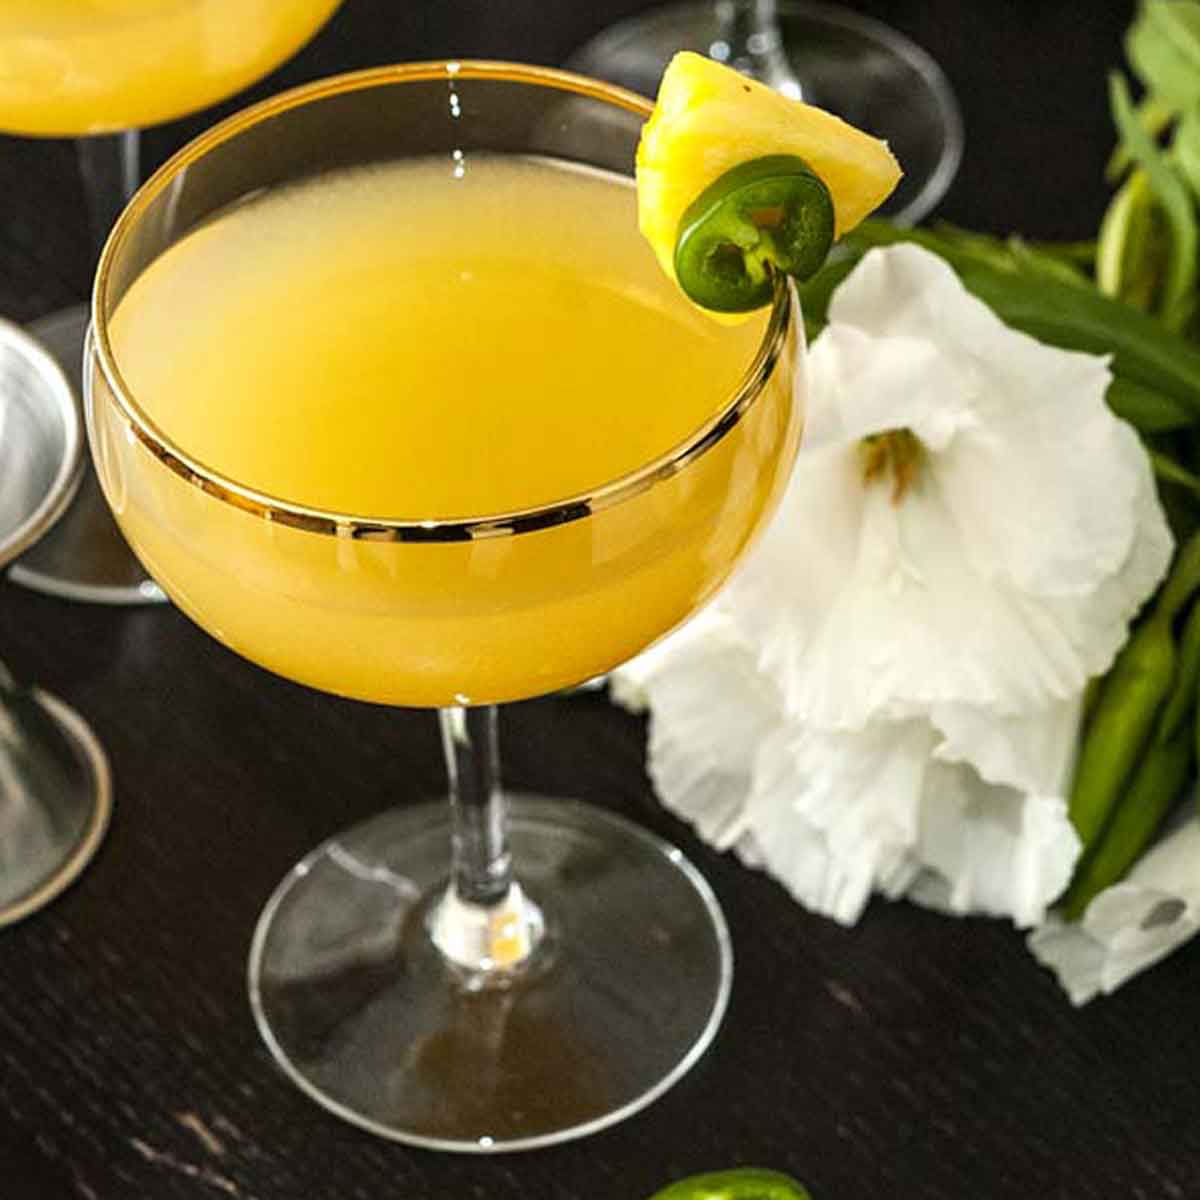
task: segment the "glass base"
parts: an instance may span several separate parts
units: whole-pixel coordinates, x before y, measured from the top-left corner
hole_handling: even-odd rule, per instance
[[[0,719],[8,727],[7,745],[0,744],[0,773],[6,785],[0,789],[0,926],[10,924],[39,910],[73,882],[96,853],[109,823],[112,805],[111,777],[105,754],[87,723],[71,708],[46,692],[0,690]]]
[[[107,604],[136,604],[166,601],[163,591],[147,575],[118,530],[88,458],[78,491],[66,511],[41,539],[19,557],[8,573],[13,583],[66,599]],[[30,326],[29,331],[62,367],[79,397],[84,340],[89,319],[88,306],[82,305],[44,317]]]
[[[781,45],[804,99],[887,141],[905,171],[902,180],[879,211],[898,224],[915,224],[929,214],[941,200],[957,172],[963,151],[962,121],[957,101],[941,69],[925,51],[890,26],[839,7],[782,0],[778,4]],[[664,68],[676,50],[689,49],[724,61],[729,55],[714,0],[695,0],[648,10],[607,28],[569,58],[566,65],[572,70],[619,84],[653,99]]]
[[[443,803],[388,812],[326,842],[291,871],[267,905],[255,933],[249,963],[250,999],[260,1031],[280,1065],[301,1089],[333,1113],[378,1135],[429,1148],[482,1153],[527,1149],[588,1135],[631,1115],[655,1099],[691,1067],[712,1040],[728,1001],[733,959],[724,919],[706,882],[678,850],[622,819],[576,802],[517,796],[510,799],[509,840],[518,879],[546,918],[546,933],[532,957],[498,983],[452,968],[430,941],[429,922],[446,886],[450,843],[449,806]]]

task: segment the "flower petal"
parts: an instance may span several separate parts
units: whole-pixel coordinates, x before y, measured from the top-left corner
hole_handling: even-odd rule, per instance
[[[903,720],[939,704],[965,704],[1006,718],[1067,700],[1110,666],[1137,610],[1165,574],[1173,547],[1145,451],[1132,430],[1114,417],[1103,400],[1110,373],[1103,359],[1049,347],[1008,328],[967,291],[945,262],[916,246],[897,246],[867,254],[834,296],[830,324],[811,348],[810,426],[788,493],[759,548],[726,593],[726,608],[759,645],[763,667],[778,678],[791,713],[826,729],[855,729],[878,717]],[[917,480],[898,500],[888,485],[864,482],[859,439],[900,427],[913,429],[926,449]]]
[[[910,854],[918,833],[917,807],[928,759],[931,732],[919,722],[878,724],[863,732],[845,736],[792,726],[777,730],[762,746],[756,762],[745,820],[764,866],[806,907],[848,925],[857,921],[875,889],[896,895],[905,889],[920,866]]]
[[[926,868],[908,891],[909,897],[932,908],[960,915],[981,914],[1010,917],[1019,928],[1037,924],[1068,883],[1079,852],[1079,840],[1069,820],[1065,801],[1059,797],[1023,793],[1010,787],[986,783],[966,764],[939,764],[931,768],[929,782],[922,800],[922,831],[916,854]]]
[[[1023,792],[1056,795],[1066,795],[1075,761],[1082,708],[1082,695],[1043,708],[1012,717],[1001,717],[987,711],[960,704],[933,707],[930,721],[944,737],[933,753],[940,761],[970,763],[985,782],[1013,787]]]
[[[1028,936],[1028,945],[1038,961],[1053,971],[1075,1005],[1082,1005],[1099,994],[1108,994],[1141,971],[1153,965],[1200,931],[1200,818],[1195,815],[1194,804],[1189,804],[1188,814],[1135,865],[1124,881],[1102,891],[1089,905],[1081,922],[1067,923],[1053,916]]]
[[[1007,575],[1018,587],[1036,594],[1077,594],[1089,590],[1128,561],[1140,526],[1153,515],[1158,517],[1157,540],[1169,555],[1164,521],[1153,499],[1148,460],[1133,430],[1115,417],[1103,400],[1111,375],[1105,358],[1052,347],[1007,326],[983,303],[968,292],[945,261],[916,245],[901,245],[870,251],[837,291],[830,306],[830,323],[810,353],[813,401],[809,424],[830,440],[838,429],[846,440],[901,427],[909,428],[937,457],[936,468],[946,503],[970,533],[963,543],[982,573]]]
[[[810,402],[803,439],[804,452],[858,440],[866,436],[903,427],[911,427],[933,451],[940,450],[960,432],[976,424],[971,405],[979,388],[972,371],[964,364],[955,363],[927,339],[905,338],[875,339],[853,326],[830,325],[820,334],[811,351],[808,370]]]
[[[857,729],[878,718],[899,719],[925,714],[937,705],[962,704],[1005,717],[1042,709],[1080,693],[1089,677],[1105,667],[1126,633],[1124,621],[1103,626],[1103,642],[1079,608],[1042,602],[972,570],[964,549],[962,529],[934,495],[911,495],[898,507],[881,488],[870,488],[839,504],[853,470],[846,451],[830,450],[808,459],[794,477],[779,513],[750,560],[727,587],[721,606],[758,647],[763,670],[777,680],[794,718],[828,729]]]
[[[732,623],[711,609],[671,637],[612,674],[613,696],[643,698],[650,711],[647,769],[663,804],[694,824],[701,836],[725,849],[741,836],[756,747],[777,727],[783,711],[776,689],[755,667],[753,651]]]

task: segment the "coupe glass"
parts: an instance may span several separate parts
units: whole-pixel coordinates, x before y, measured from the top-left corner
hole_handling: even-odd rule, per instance
[[[943,197],[959,168],[963,147],[963,130],[958,104],[943,71],[925,51],[892,27],[844,7],[793,0],[685,0],[637,13],[600,32],[567,61],[571,68],[654,97],[663,71],[673,54],[686,48],[725,62],[781,91],[825,109],[887,141],[904,168],[904,178],[879,211],[899,224],[915,224],[931,212]]]
[[[206,108],[258,80],[294,54],[327,20],[342,0],[125,0],[99,4],[94,0],[7,0],[0,8],[0,133],[32,137],[74,137],[95,254],[139,182],[139,129]],[[71,507],[50,531],[10,569],[10,578],[22,585],[71,599],[114,604],[160,601],[166,598],[128,549],[114,525],[91,470],[87,470]],[[42,317],[29,327],[78,388],[89,309],[84,303]]]
[[[244,656],[315,687],[368,700],[439,707],[450,800],[400,806],[326,841],[294,868],[268,902],[253,938],[248,977],[253,1014],[273,1055],[298,1085],[332,1112],[381,1135],[429,1147],[480,1152],[533,1147],[593,1132],[638,1110],[683,1075],[715,1035],[730,990],[731,952],[725,924],[709,887],[678,850],[614,814],[565,799],[506,795],[499,788],[496,703],[560,689],[608,671],[681,622],[714,593],[775,506],[793,461],[803,412],[803,328],[791,285],[779,280],[771,307],[714,415],[622,476],[540,506],[465,518],[457,512],[339,513],[268,495],[204,462],[162,429],[127,383],[111,322],[138,274],[197,225],[264,191],[337,168],[410,159],[444,162],[447,173],[470,172],[476,155],[543,159],[600,172],[629,199],[629,247],[643,255],[628,177],[649,103],[627,91],[563,72],[510,64],[454,62],[405,65],[347,75],[280,96],[225,122],[184,149],[146,184],[118,222],[101,259],[94,296],[85,410],[98,474],[121,527],[157,581],[186,614]],[[513,348],[540,345],[538,325],[516,305],[504,314]]]

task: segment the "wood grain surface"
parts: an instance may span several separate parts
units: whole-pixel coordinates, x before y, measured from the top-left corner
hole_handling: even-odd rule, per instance
[[[56,693],[86,716],[109,752],[117,785],[114,822],[99,856],[78,883],[48,908],[0,934],[0,1200],[381,1200],[530,1200],[638,1200],[681,1174],[749,1162],[776,1167],[805,1179],[817,1200],[1195,1200],[1200,1183],[1200,943],[1187,948],[1111,997],[1076,1011],[1006,923],[944,919],[901,904],[876,903],[853,931],[806,914],[772,881],[705,847],[657,805],[644,772],[644,725],[597,694],[519,704],[502,714],[504,772],[511,785],[610,806],[681,844],[712,883],[729,918],[737,964],[732,1006],[713,1048],[684,1080],[636,1118],[592,1138],[546,1151],[484,1159],[424,1152],[381,1141],[337,1121],[304,1097],[278,1072],[252,1026],[243,977],[257,913],[284,871],[325,836],[392,803],[409,804],[437,793],[443,782],[434,718],[426,712],[394,712],[311,693],[240,661],[170,608],[115,610],[56,601],[0,582],[0,654],[18,676]],[[1044,237],[1089,236],[1104,206],[1103,164],[1112,142],[1103,89],[1132,6],[1081,1],[914,2],[854,4],[910,33],[941,61],[959,94],[967,124],[967,156],[941,215],[976,228]],[[629,0],[584,4],[558,0],[349,0],[325,31],[284,69],[226,106],[148,133],[150,163],[246,100],[337,70],[392,60],[475,55],[555,63],[610,20],[641,7]],[[80,193],[68,144],[0,138],[0,315],[26,322],[84,294],[90,266]]]

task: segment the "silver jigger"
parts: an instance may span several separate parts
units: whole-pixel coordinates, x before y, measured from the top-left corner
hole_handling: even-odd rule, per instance
[[[69,884],[89,861],[101,841],[111,810],[111,779],[105,755],[87,724],[66,704],[45,692],[20,686],[0,662],[0,926],[15,921],[42,906]],[[79,486],[84,464],[82,430],[70,383],[51,357],[18,327],[0,319],[0,570],[35,542],[65,510]]]

